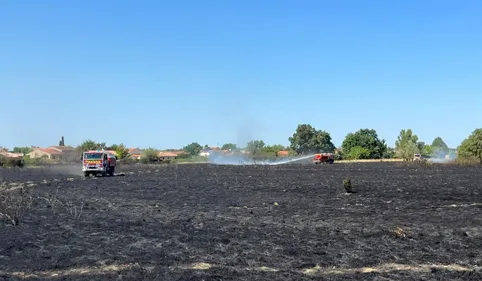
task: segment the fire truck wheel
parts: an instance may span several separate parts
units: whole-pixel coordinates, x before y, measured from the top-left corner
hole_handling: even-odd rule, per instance
[[[84,172],[84,177],[89,177],[90,175],[88,172]]]

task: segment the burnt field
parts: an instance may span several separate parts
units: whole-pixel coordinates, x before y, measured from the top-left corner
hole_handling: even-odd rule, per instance
[[[253,166],[176,165],[158,166],[132,166],[118,167],[126,176],[90,178],[68,173],[69,169],[0,169],[0,186],[3,196],[0,212],[10,212],[17,207],[25,212],[16,226],[5,216],[0,225],[0,280],[482,280],[482,168],[441,165],[408,165],[401,163],[366,163],[360,164]],[[343,185],[344,178],[350,178],[356,193],[346,194]]]

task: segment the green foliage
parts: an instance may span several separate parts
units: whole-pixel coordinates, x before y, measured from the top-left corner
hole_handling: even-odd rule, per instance
[[[262,149],[263,154],[264,154],[272,156],[277,156],[277,153],[280,151],[286,150],[286,147],[278,144],[279,145],[265,146]]]
[[[14,147],[13,150],[14,153],[23,153],[21,154],[25,155],[31,152],[32,150],[32,148],[30,147]]]
[[[106,143],[105,142],[99,143],[89,139],[89,140],[84,141],[79,147],[82,152],[90,150],[98,150],[102,149],[106,147]]]
[[[59,142],[59,146],[65,146],[65,141],[63,136],[62,136],[60,141]]]
[[[248,143],[246,149],[248,151],[253,155],[256,155],[261,153],[265,147],[265,145],[264,141],[260,140],[254,140],[249,142]]]
[[[324,152],[334,152],[335,148],[334,144],[332,142],[330,134],[328,132],[321,130],[317,130],[309,124],[299,124],[295,132],[289,139],[290,144],[290,148],[295,151],[299,154],[309,153]]]
[[[422,156],[427,157],[431,157],[433,154],[433,150],[431,145],[424,145],[421,150],[421,152]]]
[[[387,146],[384,139],[380,140],[377,133],[374,129],[361,129],[356,132],[347,134],[342,144],[342,149],[347,155],[351,155],[351,150],[356,147],[361,147],[368,151],[369,156],[365,158],[352,158],[355,159],[369,159],[367,158],[376,159],[380,159],[383,155],[387,149]],[[358,149],[357,153],[362,151]]]
[[[143,153],[140,160],[141,162],[146,164],[149,163],[153,163],[158,161],[159,160],[158,155],[159,155],[159,151],[157,149],[151,148],[147,148],[143,150]]]
[[[129,150],[125,145],[121,143],[122,144],[116,145],[118,144],[113,144],[110,148],[115,151],[117,155],[117,159],[124,159],[129,156]]]
[[[385,159],[392,159],[396,157],[396,153],[395,149],[391,147],[387,147],[387,150],[385,152],[382,157]]]
[[[480,128],[473,131],[470,136],[463,140],[459,147],[457,149],[458,153],[458,157],[462,159],[477,159],[482,165],[482,128]]]
[[[355,146],[350,149],[348,155],[347,153],[347,158],[350,159],[354,160],[363,159],[370,159],[370,150],[367,149],[367,148],[360,146]]]
[[[221,149],[224,150],[235,150],[237,147],[237,145],[232,143],[227,143],[223,145]]]
[[[436,157],[440,158],[444,158],[445,156],[445,155],[449,154],[449,148],[442,138],[438,137],[434,139],[431,146],[432,148],[432,154]]]
[[[199,155],[199,154],[203,148],[199,143],[195,142],[194,142],[190,144],[185,146],[183,149],[183,150],[191,155]]]
[[[420,153],[419,147],[417,146],[418,138],[412,131],[411,129],[402,129],[395,143],[396,149],[396,155],[401,158],[405,160],[409,161],[413,159],[414,154]]]
[[[0,167],[22,167],[24,166],[24,162],[23,159],[15,158],[7,158],[2,155],[0,155]]]
[[[433,140],[432,145],[431,145],[434,150],[441,150],[446,154],[450,153],[449,152],[449,148],[446,143],[445,143],[441,137],[438,137]]]

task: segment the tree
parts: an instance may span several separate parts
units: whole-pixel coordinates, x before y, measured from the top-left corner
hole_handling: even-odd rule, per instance
[[[351,148],[350,148],[349,152],[347,156],[350,159],[367,159],[371,158],[371,154],[370,150],[364,147],[360,146],[356,146]]]
[[[65,146],[65,144],[64,137],[62,136],[60,141],[59,142],[59,146]]]
[[[80,149],[83,151],[92,150],[98,150],[106,148],[106,142],[98,143],[90,139],[85,141],[80,145]]]
[[[402,129],[395,143],[396,151],[397,156],[405,160],[409,160],[413,159],[414,154],[416,154],[420,152],[418,146],[417,147],[418,138],[412,131],[411,129]]]
[[[191,155],[199,155],[199,154],[203,148],[199,143],[195,142],[194,142],[190,144],[185,146],[183,149],[183,150]]]
[[[32,150],[32,148],[30,147],[14,147],[13,150],[14,153],[23,153],[21,154],[25,155],[31,152]]]
[[[369,155],[367,158],[378,159],[382,158],[387,149],[387,146],[384,139],[379,140],[377,133],[374,129],[361,129],[356,132],[347,134],[342,144],[342,150],[348,155],[352,154],[349,152],[355,147],[360,147],[364,148],[368,151]],[[359,148],[357,152],[360,152]]]
[[[436,137],[433,141],[431,147],[432,145],[432,153],[436,155],[437,157],[442,158],[449,153],[449,148],[446,143],[445,143],[441,137]]]
[[[424,145],[421,150],[420,153],[423,155],[421,156],[427,157],[431,157],[433,155],[433,151],[432,146],[428,145]]]
[[[235,150],[237,148],[236,144],[231,143],[227,143],[223,145],[221,149],[224,150]]]
[[[117,159],[122,159],[126,158],[129,154],[129,150],[125,145],[121,143],[122,144],[117,145],[115,144],[111,145],[110,149],[115,151],[117,155]]]
[[[265,145],[264,141],[260,140],[252,140],[247,143],[246,150],[250,152],[253,155],[259,154],[265,147]]]
[[[158,159],[159,152],[157,149],[151,148],[147,148],[143,150],[143,153],[140,160],[141,160],[142,163],[152,163],[158,161],[159,157]]]
[[[276,145],[266,146],[263,148],[263,152],[272,153],[276,154],[277,153],[280,151],[286,150],[286,147],[282,145],[278,144]]]
[[[335,148],[334,144],[332,142],[330,134],[328,132],[321,130],[317,130],[309,124],[299,124],[294,134],[290,138],[289,136],[290,148],[298,154],[312,153],[321,152],[334,152]]]
[[[457,149],[458,155],[458,157],[462,158],[471,159],[477,159],[482,165],[482,128],[480,128],[473,131],[470,136],[469,136],[465,139],[464,139]]]

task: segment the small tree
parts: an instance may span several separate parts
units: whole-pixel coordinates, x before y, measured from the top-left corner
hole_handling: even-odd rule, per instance
[[[117,144],[115,144],[110,147],[110,148],[115,151],[117,155],[117,159],[124,159],[129,156],[129,149],[123,144],[115,145]]]
[[[159,160],[158,155],[159,155],[159,151],[156,149],[152,148],[148,148],[143,150],[143,153],[140,160],[141,160],[142,163],[151,163],[156,162]]]
[[[195,142],[194,142],[190,144],[185,146],[182,150],[194,156],[195,155],[199,155],[199,154],[203,148],[199,143]]]
[[[412,160],[414,155],[420,152],[417,144],[418,140],[418,137],[414,134],[413,133],[411,129],[406,130],[402,129],[395,143],[397,156],[407,161]]]
[[[265,149],[265,145],[264,141],[260,140],[254,140],[247,143],[247,145],[246,150],[250,152],[252,155],[256,155],[263,151],[264,147]]]
[[[226,150],[235,150],[237,148],[236,144],[231,143],[227,143],[223,145],[221,149]]]

